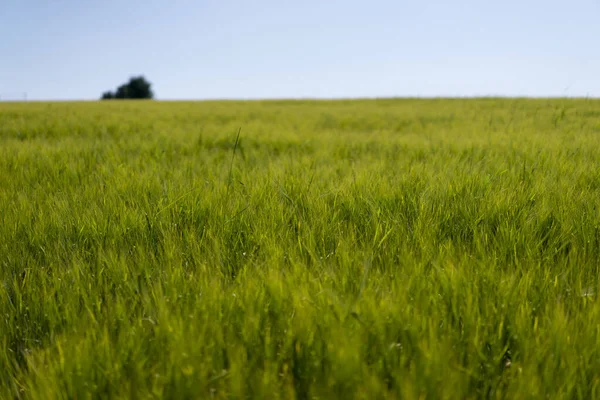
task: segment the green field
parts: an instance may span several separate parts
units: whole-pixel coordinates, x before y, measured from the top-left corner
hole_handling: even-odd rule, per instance
[[[339,101],[0,103],[0,399],[171,398],[391,399],[540,398],[600,399],[600,100],[574,99],[414,99]]]

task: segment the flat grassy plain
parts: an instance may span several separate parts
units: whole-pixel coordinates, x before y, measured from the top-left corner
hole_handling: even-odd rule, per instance
[[[600,100],[576,99],[415,99],[343,101],[0,103],[0,399],[163,398],[342,398],[455,399],[478,398],[600,398]]]

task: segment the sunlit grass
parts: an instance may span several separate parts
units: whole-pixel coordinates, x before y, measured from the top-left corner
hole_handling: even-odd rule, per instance
[[[222,102],[180,103],[141,102],[0,104],[0,398],[386,398],[599,398],[600,377],[600,304],[597,300],[600,245],[600,101],[503,99],[413,100]]]

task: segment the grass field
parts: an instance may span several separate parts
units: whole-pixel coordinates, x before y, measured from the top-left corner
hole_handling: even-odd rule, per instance
[[[476,398],[600,398],[600,304],[598,300],[600,256],[600,100],[571,99],[351,100],[347,101],[19,103],[0,104],[0,398],[49,399],[122,398],[344,398],[453,399]]]

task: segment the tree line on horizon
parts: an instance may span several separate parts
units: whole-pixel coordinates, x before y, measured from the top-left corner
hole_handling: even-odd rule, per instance
[[[138,76],[136,77],[131,77],[128,82],[121,85],[114,91],[107,91],[102,94],[101,100],[124,99],[154,99],[154,94],[151,88],[151,83],[146,80],[144,76]]]

